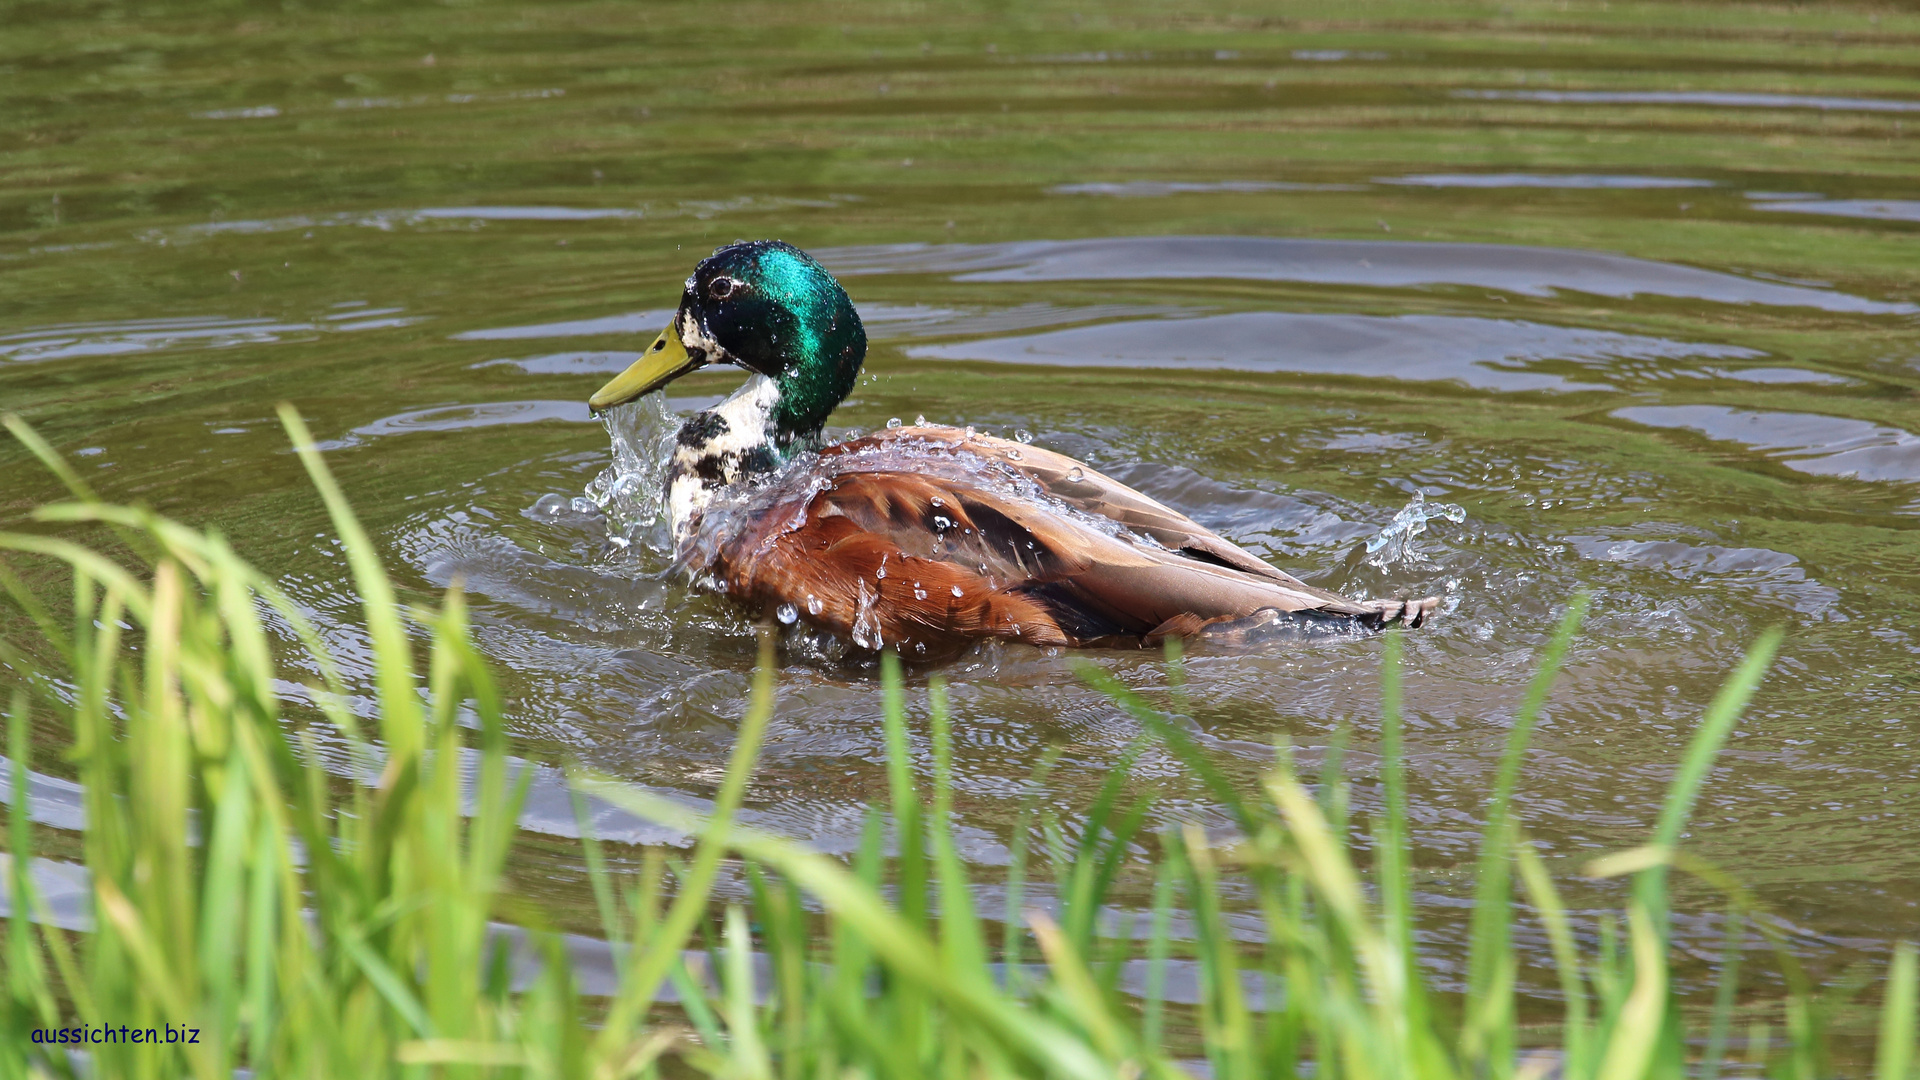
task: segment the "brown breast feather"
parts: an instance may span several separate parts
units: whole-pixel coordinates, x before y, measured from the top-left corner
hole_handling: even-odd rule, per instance
[[[1062,455],[1018,443],[944,428],[897,428],[827,448],[819,463],[828,487],[795,490],[757,508],[741,531],[713,549],[708,567],[737,599],[756,609],[791,603],[810,622],[868,648],[897,647],[909,658],[951,657],[979,638],[998,637],[1047,646],[1154,641],[1267,611],[1318,611],[1375,625],[1400,617],[1417,626],[1431,602],[1356,601],[1302,583],[1163,505]],[[1164,547],[1116,534],[980,475],[981,460],[1033,481],[1042,492],[1085,514],[1104,516]]]

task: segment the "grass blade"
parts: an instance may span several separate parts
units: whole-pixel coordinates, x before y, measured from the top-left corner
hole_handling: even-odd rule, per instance
[[[752,964],[753,951],[744,913],[738,905],[729,905],[725,914],[726,969],[725,988],[728,1016],[730,1075],[747,1080],[772,1080],[772,1066],[758,1029],[758,1017],[755,1006],[755,983]]]
[[[906,723],[901,660],[895,652],[881,652],[883,723],[887,754],[889,790],[896,831],[899,911],[907,923],[923,933],[928,925],[928,862],[925,851],[926,832],[914,783]],[[925,1006],[916,988],[906,987],[898,999],[893,1038],[901,1054],[918,1065],[926,1062],[932,1049],[925,1041],[928,1019]]]
[[[1035,766],[1016,820],[1010,847],[1009,869],[1007,873],[1002,955],[1005,974],[1005,985],[1009,993],[1020,995],[1024,984],[1024,975],[1021,969],[1024,919],[1024,897],[1029,851],[1036,805],[1044,790],[1044,784],[1063,752],[1057,745],[1044,751]]]
[[[731,847],[793,879],[864,939],[895,975],[934,996],[960,1017],[982,1027],[1024,1055],[1065,1077],[1104,1080],[1111,1071],[1080,1041],[1056,1025],[1035,1016],[993,990],[983,971],[950,970],[942,961],[939,946],[897,912],[889,909],[877,892],[834,861],[789,841],[737,826],[726,834]],[[679,828],[712,834],[697,817],[675,803],[614,784],[595,783],[590,791],[642,817]]]
[[[1653,1059],[1666,1019],[1667,991],[1667,971],[1661,933],[1655,926],[1650,912],[1636,901],[1629,911],[1629,938],[1632,950],[1634,981],[1614,1024],[1597,1074],[1598,1080],[1643,1080]]]
[[[1147,952],[1147,970],[1141,1024],[1141,1043],[1154,1049],[1163,1045],[1164,1017],[1164,999],[1169,955],[1173,892],[1177,865],[1169,851],[1163,857],[1157,872],[1152,901],[1152,911]]]
[[[1574,596],[1548,644],[1512,724],[1486,808],[1470,928],[1467,999],[1474,1011],[1462,1034],[1462,1054],[1470,1064],[1478,1063],[1496,1079],[1510,1074],[1515,1051],[1512,1040],[1511,1001],[1494,993],[1495,984],[1512,981],[1510,853],[1514,850],[1515,825],[1510,804],[1533,727],[1589,607],[1590,595],[1582,593]]]
[[[8,756],[10,760],[10,801],[8,816],[11,915],[8,920],[7,950],[8,990],[14,1004],[31,1004],[44,1026],[55,1026],[58,1013],[42,959],[33,942],[30,913],[37,891],[32,880],[33,849],[28,786],[28,760],[30,756],[27,694],[17,688],[12,696],[12,707],[8,716]]]
[[[734,818],[745,794],[747,782],[765,734],[773,709],[774,636],[763,628],[753,692],[733,748],[711,819],[704,824],[692,867],[662,922],[644,947],[636,944],[636,953],[600,1035],[598,1044],[603,1056],[612,1057],[625,1033],[653,1002],[662,980],[680,959],[680,951],[702,915],[728,841]]]
[[[1199,778],[1213,797],[1232,815],[1243,834],[1252,835],[1257,829],[1259,816],[1242,794],[1212,761],[1189,732],[1171,723],[1143,699],[1102,668],[1086,660],[1076,660],[1073,665],[1075,671],[1084,681],[1106,695],[1169,747],[1185,766]]]
[[[1125,1058],[1128,1044],[1123,1030],[1115,1021],[1091,974],[1070,940],[1045,912],[1034,910],[1027,915],[1043,954],[1059,988],[1059,996],[1078,1025],[1090,1035],[1096,1048],[1107,1060],[1116,1062]]]
[[[1673,780],[1650,845],[1669,851],[1674,847],[1715,758],[1746,705],[1764,677],[1784,636],[1784,630],[1776,627],[1764,633],[1748,651],[1746,657],[1712,700]],[[1640,873],[1634,885],[1635,901],[1644,908],[1659,939],[1664,944],[1667,935],[1666,866],[1663,862]]]
[[[929,703],[935,761],[935,801],[930,831],[937,870],[941,905],[940,936],[949,963],[963,969],[980,969],[986,964],[986,949],[981,929],[976,918],[968,879],[953,842],[952,791],[953,773],[951,724],[944,682],[936,677],[929,688]]]
[[[1521,877],[1540,919],[1547,932],[1564,1003],[1564,1019],[1561,1040],[1564,1061],[1563,1074],[1573,1080],[1582,1080],[1591,1075],[1589,1013],[1589,1001],[1573,933],[1565,908],[1538,854],[1523,837],[1515,841],[1516,860]]]
[[[1910,1077],[1915,1043],[1916,1001],[1920,996],[1920,987],[1917,983],[1916,951],[1913,943],[1902,941],[1896,946],[1888,974],[1887,985],[1879,1025],[1875,1074],[1876,1080],[1906,1080]]]
[[[1715,1080],[1723,1065],[1740,973],[1746,914],[1737,901],[1729,904],[1725,917],[1726,927],[1714,1003],[1700,1072],[1701,1080]]]
[[[617,945],[623,941],[622,924],[618,917],[611,879],[608,873],[602,848],[594,829],[585,795],[576,787],[570,786],[569,794],[588,874],[606,939]]]
[[[415,686],[411,644],[402,625],[397,600],[371,538],[367,535],[320,454],[302,418],[290,404],[283,403],[276,409],[313,484],[319,491],[344,546],[357,590],[361,596],[375,657],[376,679],[380,690],[382,730],[391,769],[402,768],[424,749],[424,720]]]

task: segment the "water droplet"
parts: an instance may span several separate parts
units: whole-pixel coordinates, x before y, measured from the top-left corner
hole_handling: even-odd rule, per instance
[[[954,522],[950,519],[943,515],[935,515],[932,520],[934,527],[938,530],[944,531],[953,527]]]
[[[876,579],[881,580],[886,579],[887,573],[884,564],[876,570]]]
[[[1009,449],[1006,453],[1007,459],[1016,461],[1022,460],[1022,456],[1019,450]]]
[[[776,611],[776,616],[779,622],[784,625],[791,625],[797,622],[799,615],[797,607],[790,603],[780,604]]]
[[[922,414],[917,414],[915,422],[915,426],[925,426],[927,422],[926,417]]]
[[[936,508],[943,507],[945,502],[938,496],[930,497],[930,505]]]
[[[1430,504],[1422,491],[1415,490],[1408,502],[1381,532],[1366,542],[1367,564],[1383,567],[1397,561],[1426,561],[1426,556],[1414,549],[1413,539],[1427,531],[1429,520],[1443,520],[1455,522],[1465,521],[1465,509],[1455,504]]]
[[[963,596],[963,591],[961,587],[957,585],[951,587],[951,595],[958,598]]]
[[[965,439],[972,439],[975,435],[975,429],[972,425],[968,425],[965,430]]]
[[[928,598],[928,594],[926,590],[919,588],[914,588],[914,598],[917,600],[925,600]]]
[[[917,655],[925,655],[927,651],[925,642],[914,642],[914,648]]]
[[[1082,482],[1085,478],[1084,470],[1077,466],[1071,469],[1068,474],[1068,479],[1073,482]]]
[[[807,598],[807,607],[810,614],[817,615],[823,610],[823,604],[818,598],[810,594]]]
[[[1027,444],[1033,442],[1033,435],[1028,431],[1024,429],[1020,429],[1015,431],[1015,438],[1019,443]]]
[[[893,417],[888,420],[886,425],[888,429],[894,429],[899,428],[902,424],[900,417]]]

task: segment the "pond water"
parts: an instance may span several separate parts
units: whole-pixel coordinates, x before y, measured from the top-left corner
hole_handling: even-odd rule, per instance
[[[558,768],[570,761],[695,801],[715,787],[752,674],[753,624],[672,576],[649,536],[584,497],[611,452],[584,399],[660,330],[694,261],[734,238],[781,237],[809,249],[842,278],[873,338],[865,378],[833,422],[869,431],[898,416],[1030,435],[1174,506],[1309,582],[1358,595],[1444,595],[1443,612],[1404,640],[1421,923],[1444,984],[1461,960],[1469,863],[1491,774],[1536,656],[1572,594],[1595,600],[1526,762],[1519,812],[1581,906],[1598,911],[1619,895],[1576,879],[1583,858],[1646,838],[1680,749],[1716,686],[1764,628],[1788,627],[1783,655],[1713,775],[1686,843],[1757,889],[1820,978],[1837,979],[1920,926],[1920,14],[1867,10],[1507,3],[1503,5],[1294,5],[1286,19],[1197,15],[1181,5],[914,7],[551,4],[217,13],[188,4],[13,6],[0,53],[0,404],[34,423],[103,493],[220,530],[302,601],[359,675],[366,649],[338,547],[272,409],[294,401],[408,595],[425,600],[459,581],[509,698],[516,753],[542,765],[513,886],[584,929],[591,909]],[[1065,751],[1047,800],[1070,820],[1139,729],[1074,675],[1069,654],[987,647],[950,664],[964,852],[981,866],[1002,862],[1022,782],[1045,746]],[[1215,753],[1250,783],[1284,735],[1309,767],[1347,730],[1358,811],[1374,810],[1380,638],[1191,657],[1196,723]],[[843,853],[885,784],[875,671],[796,640],[783,653],[778,713],[751,800],[755,820]],[[60,490],[12,441],[0,446],[0,525],[11,527]],[[1699,993],[1718,947],[1711,893],[1682,890],[1683,992]],[[1148,755],[1130,783],[1161,795],[1161,819],[1225,820],[1168,760]],[[676,383],[667,405],[684,413],[730,392],[740,375],[712,370]],[[1165,689],[1155,654],[1085,653],[1134,687]],[[598,828],[625,845],[678,839],[602,809]],[[1528,939],[1537,1002],[1552,994],[1543,945]]]

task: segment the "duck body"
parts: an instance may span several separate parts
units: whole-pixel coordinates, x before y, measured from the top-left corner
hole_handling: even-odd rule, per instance
[[[680,566],[754,612],[807,623],[869,651],[892,649],[911,659],[946,659],[985,639],[1003,639],[1040,646],[1149,645],[1169,637],[1258,635],[1262,630],[1377,630],[1394,623],[1419,627],[1437,600],[1354,600],[1305,584],[1164,505],[1060,453],[943,425],[896,427],[828,446],[818,434],[826,416],[850,388],[866,344],[856,316],[828,272],[788,245],[762,242],[723,248],[696,270],[672,326],[636,364],[593,398],[596,410],[629,400],[702,363],[733,361],[760,373],[727,400],[690,418],[680,429],[668,469],[666,503]],[[825,278],[842,303],[816,305],[814,341],[841,352],[796,381],[807,355],[780,366],[741,359],[738,331],[702,300],[734,299],[763,286],[761,260],[769,258],[791,276]]]

